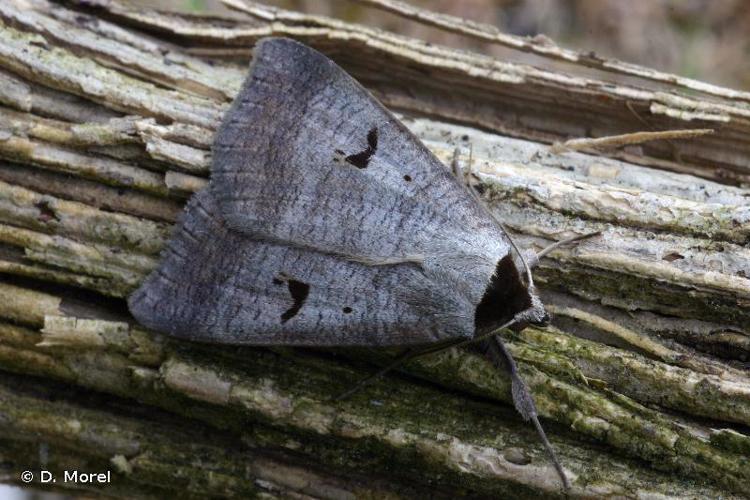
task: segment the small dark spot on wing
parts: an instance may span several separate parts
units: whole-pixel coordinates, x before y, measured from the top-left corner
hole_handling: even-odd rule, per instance
[[[404,175],[403,178],[406,182],[410,182],[412,181],[412,177],[411,176],[407,174],[408,175]]]
[[[367,139],[368,147],[362,152],[350,155],[345,158],[345,161],[360,169],[365,169],[369,164],[370,159],[376,152],[378,144],[378,132],[376,127],[374,127],[367,133]]]
[[[349,314],[353,311],[351,307],[347,306],[345,306],[342,310],[344,314]]]

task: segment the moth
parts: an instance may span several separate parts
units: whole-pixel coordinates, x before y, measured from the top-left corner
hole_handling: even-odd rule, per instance
[[[491,357],[511,371],[514,404],[524,418],[533,420],[566,487],[567,479],[542,430],[531,395],[516,371],[516,364],[495,333],[502,327],[544,323],[547,317],[523,257],[505,231],[482,204],[404,125],[364,88],[324,55],[292,39],[266,38],[257,43],[248,76],[215,137],[210,185],[191,198],[157,268],[129,298],[129,308],[140,324],[183,339],[230,344],[306,346],[405,346],[409,348],[399,360],[470,342],[482,341]]]

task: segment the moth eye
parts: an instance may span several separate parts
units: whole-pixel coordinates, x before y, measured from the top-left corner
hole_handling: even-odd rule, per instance
[[[347,306],[342,309],[343,313],[348,314],[352,312],[353,311],[351,307],[350,307]]]
[[[412,181],[412,177],[409,175],[404,175],[403,178],[406,182],[410,182]]]

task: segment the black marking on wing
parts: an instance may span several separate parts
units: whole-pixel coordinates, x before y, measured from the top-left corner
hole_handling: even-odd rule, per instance
[[[368,147],[362,152],[350,155],[345,158],[345,161],[360,169],[365,169],[369,164],[370,158],[376,153],[378,142],[378,131],[376,127],[374,127],[367,133],[367,139]]]
[[[531,306],[529,292],[526,286],[522,283],[520,275],[509,254],[498,261],[495,271],[475,312],[475,327],[479,330],[495,327],[511,319],[514,314]]]
[[[297,314],[303,305],[309,293],[310,285],[293,279],[287,279],[287,286],[290,294],[294,302],[292,306],[280,316],[282,324],[286,322]]]

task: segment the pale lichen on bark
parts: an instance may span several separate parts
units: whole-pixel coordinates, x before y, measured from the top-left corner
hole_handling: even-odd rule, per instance
[[[205,346],[170,340],[136,326],[121,301],[153,269],[185,199],[208,182],[211,136],[241,81],[253,42],[264,35],[293,36],[328,53],[386,104],[447,164],[457,146],[464,166],[470,157],[480,193],[526,248],[539,249],[554,240],[599,230],[602,236],[553,252],[534,273],[555,319],[554,327],[504,337],[533,392],[572,483],[571,497],[739,498],[750,480],[750,380],[746,364],[750,351],[750,240],[748,122],[747,94],[612,61],[593,59],[537,41],[499,38],[505,43],[572,63],[567,74],[430,45],[370,28],[236,0],[224,2],[243,13],[224,18],[146,11],[113,1],[50,4],[43,0],[10,0],[0,14],[0,369],[17,374],[0,380],[0,434],[4,481],[12,481],[47,448],[56,468],[72,463],[113,469],[116,480],[102,494],[158,498],[185,489],[192,495],[277,496],[301,494],[325,498],[445,496],[562,495],[555,473],[531,430],[512,412],[508,379],[472,352],[453,350],[414,361],[404,368],[413,378],[394,375],[342,403],[330,399],[393,352],[347,351],[331,353]],[[548,145],[565,139],[641,132],[646,122],[651,129],[714,128],[715,134],[592,154],[552,151]],[[607,81],[607,69],[643,78],[638,87]],[[602,78],[576,76],[575,64],[598,68]],[[436,18],[430,22],[461,32],[453,18]],[[92,408],[91,398],[108,404]]]

